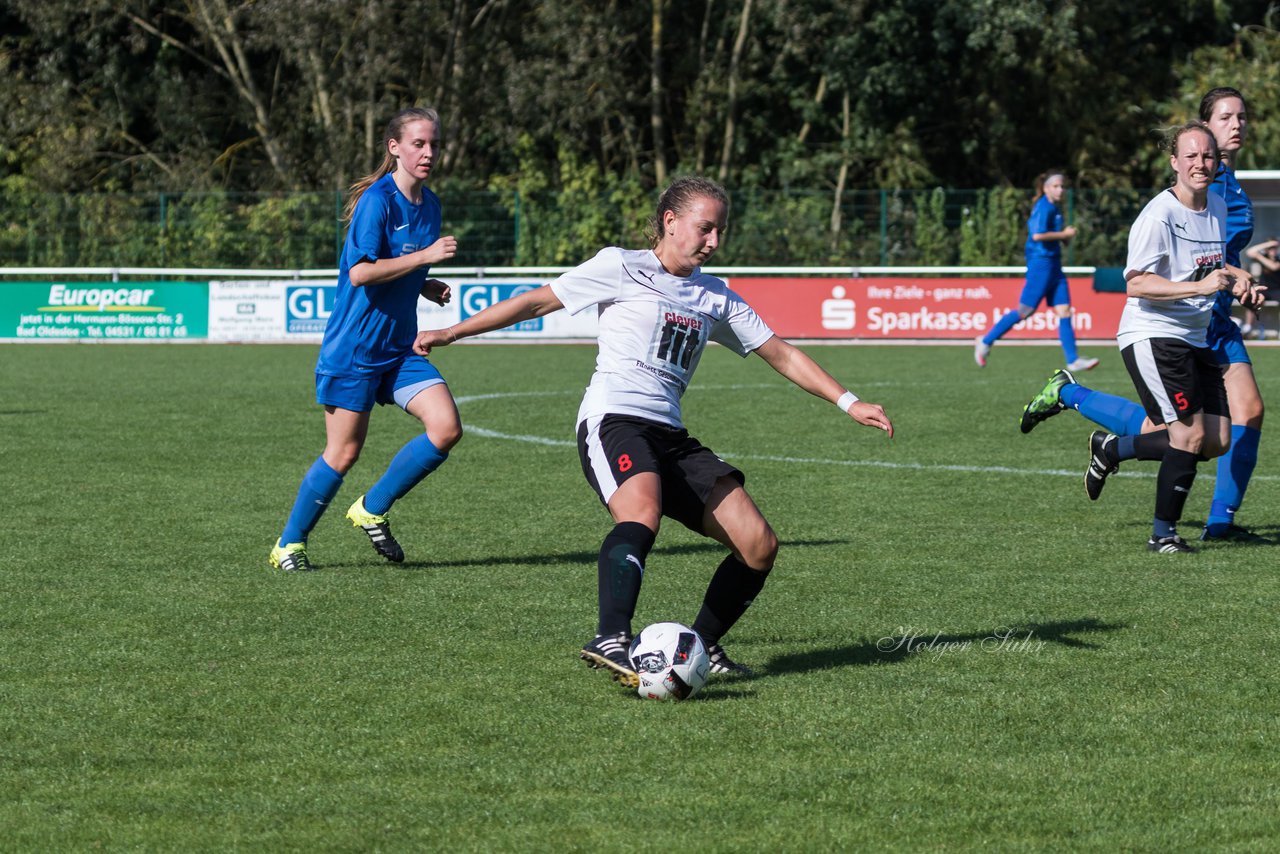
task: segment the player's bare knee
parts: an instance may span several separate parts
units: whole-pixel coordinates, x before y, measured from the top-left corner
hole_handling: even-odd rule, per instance
[[[1256,395],[1244,400],[1232,404],[1231,413],[1236,421],[1256,429],[1260,428],[1263,418],[1265,408],[1261,397]]]
[[[463,435],[463,429],[460,422],[454,421],[442,424],[433,424],[428,426],[426,432],[433,445],[442,452],[448,452],[459,442]]]
[[[1203,429],[1191,428],[1181,434],[1176,442],[1171,441],[1171,446],[1195,454],[1203,454],[1206,446],[1205,435]]]
[[[346,445],[335,448],[327,448],[323,455],[327,464],[337,472],[344,475],[352,468],[359,459],[361,447],[357,445]]]
[[[628,500],[623,502],[610,502],[608,508],[616,523],[635,522],[648,527],[656,536],[660,529],[662,517],[662,506],[658,503],[647,501]]]
[[[648,510],[639,509],[622,516],[614,513],[615,523],[634,522],[641,524],[650,529],[656,536],[660,530],[661,524],[661,511],[656,509]]]
[[[776,559],[779,544],[775,533],[766,522],[760,529],[752,534],[740,550],[742,562],[752,569],[759,570],[771,570]]]

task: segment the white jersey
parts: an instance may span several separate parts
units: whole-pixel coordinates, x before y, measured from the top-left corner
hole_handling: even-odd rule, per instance
[[[1218,195],[1209,194],[1205,211],[1193,211],[1180,202],[1171,189],[1160,193],[1148,203],[1133,224],[1129,237],[1127,262],[1124,271],[1126,280],[1135,272],[1153,273],[1174,282],[1198,281],[1214,270],[1222,267],[1225,259],[1226,204]],[[1138,341],[1154,338],[1176,338],[1198,347],[1206,347],[1206,335],[1216,294],[1171,300],[1152,300],[1129,296],[1118,327],[1117,342],[1122,349]]]
[[[741,297],[729,289],[724,281],[695,269],[687,278],[668,274],[652,251],[607,247],[588,261],[550,283],[554,293],[572,315],[598,305],[598,353],[595,371],[578,412],[578,423],[590,417],[608,414],[632,415],[681,428],[680,401],[708,341],[713,339],[744,357],[773,337],[773,332]]]

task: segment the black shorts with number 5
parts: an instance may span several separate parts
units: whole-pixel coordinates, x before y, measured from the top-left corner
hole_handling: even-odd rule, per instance
[[[1154,424],[1168,424],[1202,411],[1207,414],[1230,417],[1222,370],[1211,349],[1192,345],[1177,338],[1154,338],[1137,342],[1123,349],[1122,356],[1148,417]]]
[[[721,459],[683,429],[632,416],[607,414],[586,419],[578,425],[578,446],[583,471],[588,481],[606,507],[617,489],[630,477],[642,472],[656,472],[660,478],[663,515],[676,520],[691,530],[704,535],[703,517],[706,504],[718,479],[727,475],[744,485],[745,477],[741,471]]]

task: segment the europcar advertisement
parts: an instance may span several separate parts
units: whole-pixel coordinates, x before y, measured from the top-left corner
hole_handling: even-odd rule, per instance
[[[8,282],[0,284],[0,338],[27,340],[166,340],[205,339],[208,334],[208,285],[204,282],[145,282],[79,281],[58,283]]]

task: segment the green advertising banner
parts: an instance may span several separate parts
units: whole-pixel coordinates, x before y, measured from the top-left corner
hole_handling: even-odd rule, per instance
[[[0,338],[28,340],[164,340],[203,339],[208,337],[209,292],[208,282],[81,282],[71,283],[0,282]]]

